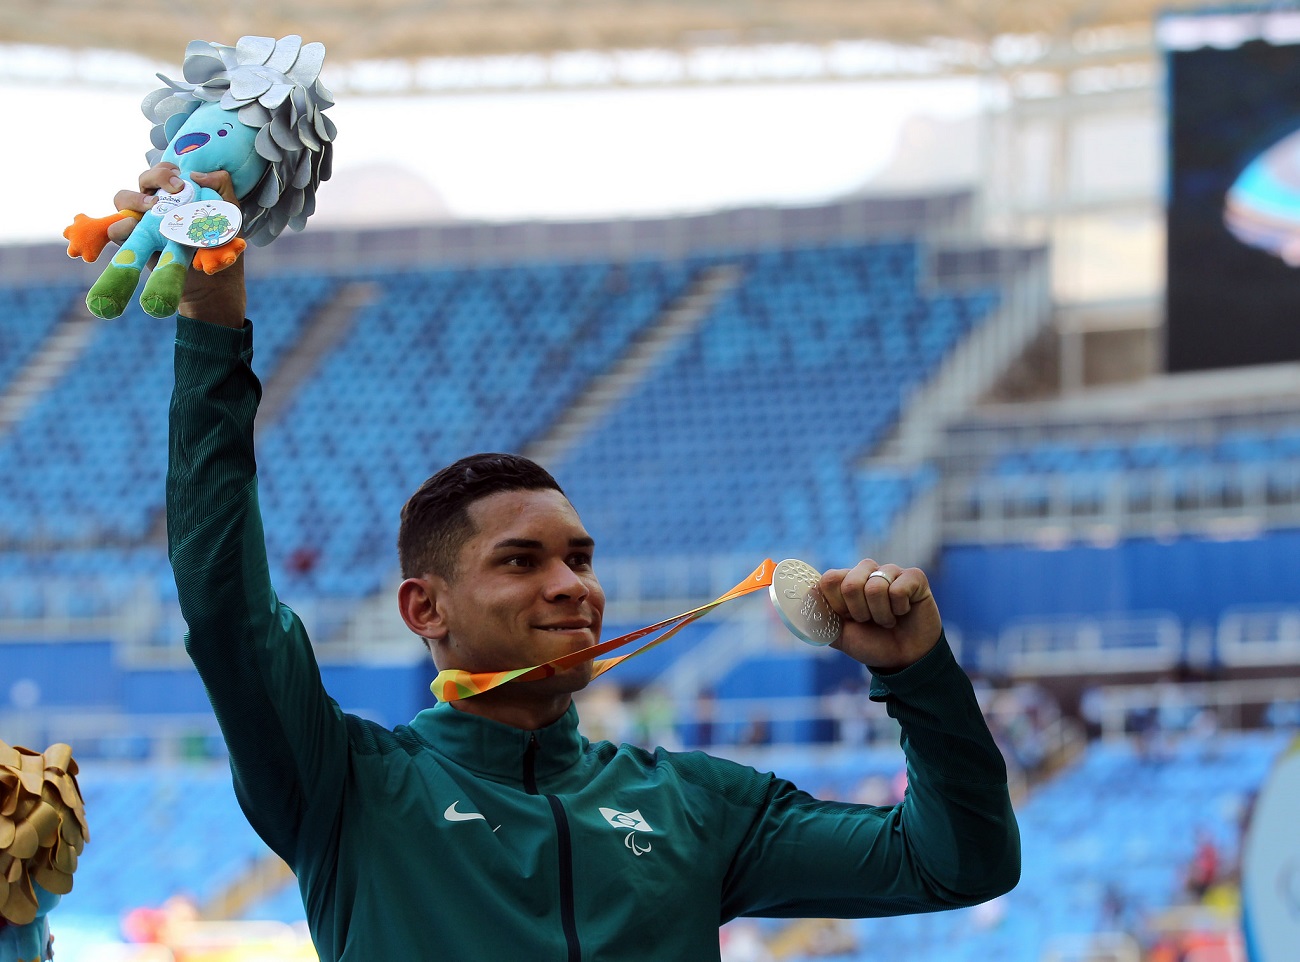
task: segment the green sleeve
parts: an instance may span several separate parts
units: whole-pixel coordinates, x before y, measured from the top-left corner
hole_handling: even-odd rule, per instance
[[[179,316],[175,350],[175,381],[170,410],[167,509],[169,553],[187,631],[186,647],[201,676],[228,748],[236,792],[250,822],[272,849],[296,869],[299,865],[298,840],[306,827],[318,839],[336,820],[346,766],[346,726],[338,707],[325,693],[306,631],[297,615],[279,601],[270,583],[257,489],[252,427],[262,388],[251,368],[253,330],[248,322],[238,331]]]
[[[900,722],[909,782],[904,802],[890,808],[817,800],[782,779],[772,778],[736,856],[724,892],[724,915],[862,917],[922,912],[977,904],[1010,890],[1020,878],[1019,834],[1008,791],[1005,764],[988,730],[969,681],[956,662],[944,638],[917,664],[894,674],[874,677],[870,697],[886,702],[888,712]]]

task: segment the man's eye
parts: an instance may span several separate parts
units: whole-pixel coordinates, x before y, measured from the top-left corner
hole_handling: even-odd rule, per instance
[[[511,566],[525,567],[530,566],[532,562],[530,557],[521,555],[519,556],[510,556],[504,560],[504,564]]]
[[[577,553],[569,557],[569,564],[574,567],[590,567],[592,563],[592,555],[587,553]]]

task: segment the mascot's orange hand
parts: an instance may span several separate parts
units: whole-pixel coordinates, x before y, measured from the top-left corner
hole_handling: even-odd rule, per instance
[[[247,246],[246,240],[237,237],[218,247],[197,249],[194,254],[192,262],[192,267],[209,275],[214,274],[233,265]]]
[[[72,225],[68,226],[63,232],[63,237],[69,241],[68,257],[80,257],[87,262],[95,262],[111,239],[109,232],[110,226],[126,218],[131,218],[137,221],[143,216],[138,212],[129,210],[119,210],[116,214],[98,218],[92,218],[84,214],[77,214]]]

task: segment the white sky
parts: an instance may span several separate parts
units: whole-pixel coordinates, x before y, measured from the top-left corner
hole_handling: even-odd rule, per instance
[[[978,88],[967,80],[928,80],[903,83],[850,83],[429,96],[407,100],[342,96],[328,114],[339,127],[334,170],[342,192],[349,173],[377,165],[404,168],[439,193],[455,216],[472,219],[568,219],[683,212],[756,203],[815,203],[862,185],[891,158],[902,124],[912,115],[951,119],[976,112]],[[0,242],[61,242],[61,231],[75,213],[108,214],[115,190],[132,185],[143,166],[149,126],[138,108],[141,98],[158,83],[144,77],[138,93],[0,84],[10,130],[23,132],[0,147],[0,175],[9,188]],[[329,209],[332,182],[324,185],[317,200],[323,219]]]

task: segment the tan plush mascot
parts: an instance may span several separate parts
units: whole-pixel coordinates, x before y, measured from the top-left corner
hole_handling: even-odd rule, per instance
[[[72,887],[72,877],[89,834],[82,797],[76,780],[77,768],[69,745],[55,744],[42,753],[0,742],[0,962],[42,962],[53,957],[47,914]]]

